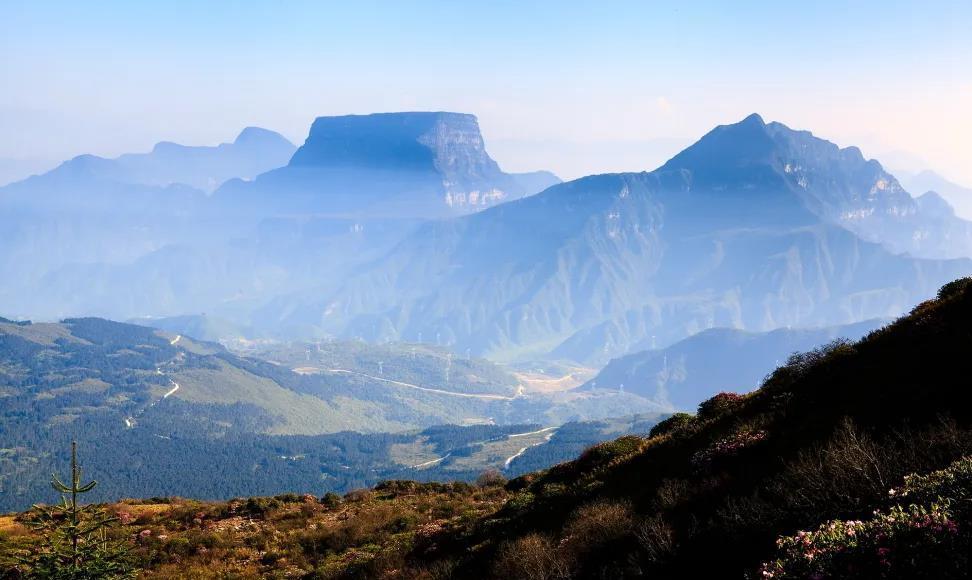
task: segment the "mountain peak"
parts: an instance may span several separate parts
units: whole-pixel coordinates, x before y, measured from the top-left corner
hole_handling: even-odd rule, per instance
[[[742,120],[736,125],[754,125],[763,126],[766,124],[762,117],[757,113],[752,113]]]
[[[766,171],[755,176],[753,168],[773,166],[777,145],[762,117],[755,113],[748,116],[738,123],[718,126],[705,135],[701,139],[678,154],[661,167],[659,171],[689,171],[692,175],[692,181],[695,186],[703,186],[710,183],[730,184],[751,180],[754,176],[764,180],[768,175]]]
[[[954,217],[955,211],[951,204],[937,192],[933,191],[929,191],[916,198],[919,207],[924,214],[940,217]]]
[[[254,126],[248,126],[242,130],[233,142],[234,145],[240,145],[260,143],[273,143],[284,142],[292,147],[293,145],[287,139],[277,132]]]
[[[294,155],[290,165],[299,166],[330,167],[354,167],[405,170],[437,170],[447,174],[450,169],[478,174],[499,172],[498,165],[487,155],[476,117],[470,114],[446,112],[397,112],[362,115],[320,117],[315,120],[305,143]]]

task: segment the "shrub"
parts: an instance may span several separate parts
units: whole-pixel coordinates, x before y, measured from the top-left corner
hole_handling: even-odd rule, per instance
[[[924,475],[909,475],[904,478],[904,486],[899,490],[890,489],[889,496],[900,501],[908,500],[913,503],[930,503],[946,497],[951,501],[967,505],[972,501],[972,457],[965,457],[955,462],[947,468]]]
[[[792,353],[784,365],[774,370],[765,381],[762,388],[773,387],[779,388],[789,385],[805,376],[814,368],[822,368],[829,362],[839,357],[855,353],[854,343],[844,338],[837,338],[829,343],[803,353]]]
[[[334,492],[328,492],[321,498],[320,502],[323,506],[329,509],[334,509],[340,506],[342,502],[342,499],[340,495]]]
[[[649,437],[655,437],[676,432],[693,422],[695,417],[691,414],[682,412],[678,412],[661,421],[651,428],[649,432]]]
[[[344,501],[352,503],[357,503],[366,501],[372,498],[373,492],[368,489],[356,489],[346,493],[344,497]]]
[[[759,430],[755,431],[747,431],[736,433],[728,437],[718,440],[708,447],[695,453],[691,458],[691,463],[696,467],[702,467],[706,466],[716,459],[732,456],[737,454],[742,450],[747,448],[764,440],[767,435],[766,431]]]
[[[590,550],[595,548],[599,545],[622,537],[630,533],[634,527],[634,520],[629,503],[604,500],[599,500],[579,507],[571,516],[564,529],[564,534],[576,553]]]
[[[288,503],[298,503],[303,501],[303,496],[295,493],[284,493],[273,496],[273,499],[285,504]]]
[[[831,521],[812,531],[781,538],[777,541],[778,557],[763,564],[761,571],[763,578],[855,578],[859,577],[956,579],[968,577],[972,542],[972,504],[972,458],[963,458],[946,469],[923,475],[907,476],[902,490],[890,490],[889,496],[900,503],[886,510],[877,510],[869,521]]]
[[[965,277],[948,283],[942,286],[937,293],[938,300],[945,300],[962,294],[972,288],[972,277]]]
[[[635,534],[647,560],[651,562],[656,562],[664,559],[671,553],[674,547],[674,535],[672,527],[660,516],[652,516],[641,521],[636,527]]]
[[[520,491],[527,488],[540,477],[540,472],[535,473],[528,473],[515,478],[508,481],[505,487],[507,491],[514,492]]]
[[[726,392],[722,392],[699,404],[697,414],[700,419],[708,419],[717,417],[737,407],[738,403],[742,400],[742,396],[736,393]]]
[[[590,447],[582,453],[578,460],[578,463],[587,467],[598,467],[606,465],[611,462],[618,459],[629,456],[639,451],[643,448],[644,442],[644,438],[634,435],[626,435],[614,440],[601,443]]]
[[[512,496],[506,503],[506,507],[514,511],[519,511],[527,509],[535,500],[534,494],[528,491],[522,491]]]
[[[570,569],[568,564],[558,553],[554,544],[548,537],[537,534],[531,534],[503,545],[496,560],[495,571],[496,576],[502,578],[529,580],[553,580],[570,578]]]
[[[478,477],[476,481],[476,485],[482,488],[493,487],[499,487],[504,486],[507,482],[506,478],[496,469],[490,469],[482,472]]]
[[[240,507],[240,513],[253,517],[263,518],[272,510],[278,509],[282,506],[282,502],[274,498],[260,497],[248,498]]]
[[[796,535],[782,538],[776,542],[780,557],[763,565],[761,571],[764,578],[942,578],[968,578],[968,535],[963,538],[947,504],[933,504],[929,507],[912,505],[906,508],[895,506],[887,512],[877,512],[869,522],[832,520],[813,532],[800,532]]]
[[[412,480],[385,480],[374,487],[375,492],[386,493],[393,495],[402,495],[413,494],[420,490],[425,485]]]

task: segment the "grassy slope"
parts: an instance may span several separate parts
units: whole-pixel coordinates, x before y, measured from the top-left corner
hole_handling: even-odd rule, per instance
[[[375,404],[346,397],[337,398],[330,403],[308,394],[301,394],[285,388],[268,378],[255,375],[232,365],[224,360],[218,360],[216,368],[188,369],[172,374],[173,378],[181,387],[173,396],[194,403],[217,403],[222,404],[249,403],[267,411],[279,420],[270,430],[270,434],[315,434],[347,430],[367,431],[376,429],[375,418],[382,416],[381,409]],[[381,422],[381,428],[388,431],[401,430],[409,426],[390,422]]]

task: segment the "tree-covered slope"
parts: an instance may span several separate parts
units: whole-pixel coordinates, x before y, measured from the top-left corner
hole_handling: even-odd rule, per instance
[[[264,346],[260,357],[236,355],[221,346],[150,328],[87,317],[58,323],[0,322],[0,506],[19,507],[47,496],[44,474],[56,466],[72,438],[83,442],[91,457],[98,457],[97,475],[114,473],[113,482],[99,488],[108,497],[174,494],[215,498],[246,494],[273,493],[312,486],[325,490],[342,490],[379,481],[415,465],[424,465],[411,477],[473,477],[485,467],[502,468],[521,448],[549,443],[550,429],[567,422],[646,411],[658,417],[658,406],[635,395],[526,393],[512,373],[486,360],[455,356],[445,350],[417,345],[368,345],[356,341]],[[599,427],[585,435],[587,443],[607,438],[611,432]],[[238,470],[248,473],[226,488],[220,475]],[[494,441],[508,432],[531,433],[507,442]],[[437,432],[451,434],[437,438],[422,431],[429,427],[448,424]],[[545,452],[543,465],[569,455]],[[461,425],[479,425],[462,432]]]

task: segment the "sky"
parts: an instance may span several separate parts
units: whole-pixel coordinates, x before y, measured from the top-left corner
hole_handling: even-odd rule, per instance
[[[0,0],[0,168],[48,165],[84,152],[107,156],[148,150],[159,140],[202,145],[232,140],[245,125],[276,129],[299,145],[316,116],[407,110],[450,110],[477,114],[491,154],[509,171],[548,169],[567,179],[607,171],[651,170],[716,125],[738,121],[753,112],[846,145],[856,145],[897,170],[931,168],[960,183],[972,184],[972,1],[796,1],[496,1],[214,2],[182,1],[21,2]]]

